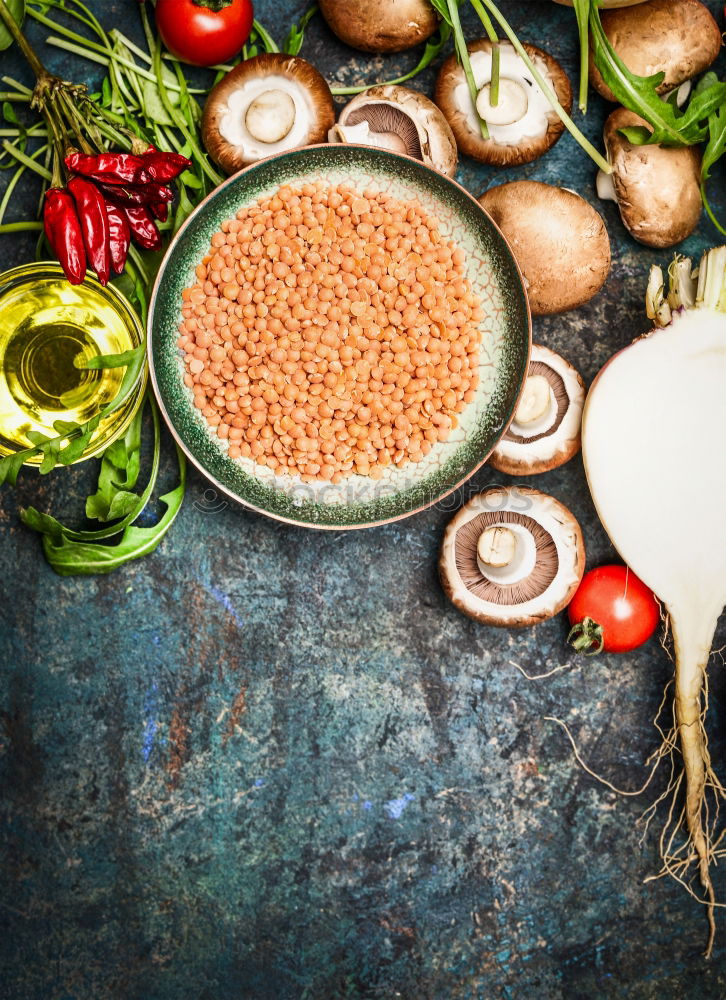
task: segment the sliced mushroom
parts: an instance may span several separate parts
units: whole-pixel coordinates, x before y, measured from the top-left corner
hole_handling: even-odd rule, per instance
[[[426,0],[319,0],[320,11],[335,35],[346,44],[366,52],[381,53],[400,52],[419,44],[431,36],[438,26],[438,19],[434,7]]]
[[[300,146],[324,142],[335,118],[332,95],[326,82],[314,67],[302,59],[282,54],[265,53],[242,62],[223,77],[210,93],[204,109],[201,132],[204,144],[212,159],[224,170],[230,174],[255,161]]]
[[[526,487],[496,487],[474,497],[451,520],[444,535],[439,562],[440,578],[446,595],[460,611],[485,624],[508,627],[531,626],[554,616],[568,604],[580,583],[585,568],[585,550],[580,526],[569,510],[553,497]]]
[[[601,19],[604,31],[618,56],[632,73],[647,77],[663,71],[665,75],[657,90],[663,94],[677,87],[682,83],[704,71],[717,58],[722,42],[719,27],[708,9],[698,0],[649,0],[635,6],[604,12]],[[604,81],[590,54],[590,81],[597,91],[608,100],[616,102],[616,97]]]
[[[585,388],[581,376],[563,357],[541,345],[533,343],[528,374],[512,423],[489,458],[489,464],[500,472],[514,476],[539,474],[563,465],[579,451],[581,419],[585,398]]]
[[[613,168],[612,174],[598,173],[597,190],[600,198],[616,200],[623,223],[634,238],[647,246],[665,248],[679,243],[695,230],[701,214],[700,174],[701,154],[696,147],[665,147],[658,145],[632,145],[619,129],[637,126],[653,131],[642,118],[628,110],[618,107],[605,121],[604,136],[608,159]]]
[[[478,93],[475,109],[463,69],[453,53],[444,63],[437,78],[435,100],[450,124],[460,151],[482,162],[498,166],[518,165],[535,159],[552,147],[565,128],[523,61],[509,42],[500,43],[500,89],[498,102],[492,106],[490,90],[492,71],[492,44],[487,38],[468,44],[472,69]],[[572,104],[572,92],[568,77],[556,59],[532,45],[523,46],[541,74],[554,90],[560,103],[569,114]],[[482,138],[479,115],[487,121],[489,139]]]
[[[443,114],[435,104],[421,93],[402,86],[386,85],[373,87],[357,96],[344,108],[329,135],[330,142],[359,143],[376,146],[409,155],[450,176],[454,174],[457,162],[457,148],[453,133]]]
[[[595,209],[581,197],[573,192],[540,182],[526,180],[511,182],[490,188],[478,200],[499,227],[509,244],[523,274],[532,313],[539,316],[573,309],[587,302],[604,284],[610,269],[610,243],[604,222]]]

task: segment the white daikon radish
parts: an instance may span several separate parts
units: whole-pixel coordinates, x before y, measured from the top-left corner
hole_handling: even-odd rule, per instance
[[[726,601],[726,299],[726,246],[707,252],[692,275],[690,261],[676,258],[669,271],[671,292],[666,296],[661,268],[652,268],[647,296],[647,315],[657,323],[655,329],[613,357],[598,374],[587,399],[582,424],[582,450],[589,486],[602,523],[625,563],[657,594],[670,616],[676,655],[674,696],[675,726],[682,753],[686,787],[683,813],[670,813],[669,826],[661,840],[664,870],[689,888],[690,866],[696,864],[709,919],[708,957],[713,946],[715,896],[709,868],[721,853],[710,822],[707,795],[718,803],[726,794],[711,766],[704,723],[707,701],[706,669],[717,621]]]

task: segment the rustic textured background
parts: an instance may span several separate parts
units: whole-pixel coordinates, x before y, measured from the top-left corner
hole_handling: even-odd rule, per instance
[[[59,579],[45,565],[37,537],[19,524],[18,507],[29,503],[77,519],[93,471],[80,467],[40,479],[31,470],[2,494],[2,816],[1,995],[8,1000],[329,1000],[364,998],[448,1000],[723,997],[726,993],[726,920],[721,916],[714,960],[704,964],[705,918],[697,903],[671,881],[642,882],[658,870],[657,836],[662,810],[643,842],[639,816],[664,786],[664,775],[640,798],[617,798],[578,768],[560,731],[542,717],[554,714],[568,720],[590,765],[628,789],[643,783],[643,761],[658,743],[652,721],[672,667],[655,639],[636,654],[582,662],[569,653],[563,617],[521,634],[479,627],[447,605],[436,578],[437,549],[446,522],[467,495],[506,478],[485,468],[452,499],[409,520],[369,531],[327,534],[291,528],[248,513],[214,494],[194,471],[181,516],[157,553],[106,578]],[[535,339],[563,352],[589,381],[609,355],[647,328],[642,299],[649,264],[670,258],[635,245],[610,204],[602,209],[613,241],[613,270],[604,291],[580,311],[534,323]],[[593,167],[567,134],[544,160],[506,174],[464,161],[457,176],[474,193],[510,177],[534,177],[574,188],[594,202]],[[414,63],[416,55],[371,59],[344,48],[317,19],[302,51],[334,81],[376,81]],[[573,12],[546,2],[502,2],[520,36],[552,51],[576,80]],[[592,511],[579,458],[531,483],[569,504],[583,524],[590,566],[614,556]],[[723,662],[712,661],[711,730],[716,766],[725,774]],[[136,0],[91,0],[103,22],[136,33]],[[259,0],[257,14],[280,40],[302,3]],[[33,242],[0,236],[5,268],[30,258]],[[696,256],[719,237],[706,218],[681,250]],[[46,49],[49,65],[78,80],[89,66]],[[597,140],[605,106],[594,97],[584,129]],[[512,664],[537,673],[568,662],[572,670],[529,683]],[[14,51],[2,55],[3,71],[29,81],[29,74]],[[716,872],[719,896],[726,899],[726,877]],[[415,84],[430,93],[432,71]],[[723,169],[712,187],[723,191]]]

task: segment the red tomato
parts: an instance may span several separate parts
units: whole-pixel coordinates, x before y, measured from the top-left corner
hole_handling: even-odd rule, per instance
[[[660,621],[660,607],[652,591],[625,565],[607,565],[592,570],[585,575],[568,608],[569,619],[572,626],[568,639],[576,649],[590,655],[600,652],[624,652],[632,650],[643,644],[655,631]]]
[[[253,9],[251,0],[157,0],[155,11],[157,30],[163,42],[170,52],[180,59],[193,65],[206,66],[228,61],[238,54],[249,37],[253,21]]]

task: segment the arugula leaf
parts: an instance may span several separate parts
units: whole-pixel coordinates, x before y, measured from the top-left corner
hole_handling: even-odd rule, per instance
[[[726,235],[726,230],[716,218],[706,194],[706,183],[710,176],[711,169],[721,156],[726,153],[726,103],[710,116],[708,124],[709,132],[708,141],[703,154],[701,169],[701,195],[704,207],[711,221],[721,234]]]
[[[296,57],[300,51],[304,40],[304,35],[308,24],[312,18],[318,11],[318,4],[314,3],[303,15],[297,24],[293,23],[283,44],[283,52]]]
[[[176,446],[181,481],[176,488],[158,499],[167,509],[156,525],[149,527],[126,526],[118,542],[112,546],[84,541],[73,540],[63,535],[58,538],[49,533],[43,536],[43,551],[51,567],[61,576],[106,574],[129,562],[147,555],[155,550],[171,526],[179,511],[184,497],[186,482],[186,460],[180,449]]]
[[[640,126],[621,129],[622,133],[634,144],[657,144],[676,147],[693,145],[704,140],[708,134],[708,118],[726,102],[726,83],[720,83],[713,73],[696,88],[686,110],[681,112],[674,103],[662,99],[656,90],[665,77],[663,71],[648,77],[640,77],[630,72],[615,51],[604,31],[596,5],[590,9],[590,25],[595,63],[605,82],[622,105],[640,116],[650,125],[650,129]]]
[[[102,521],[114,520],[126,515],[136,504],[138,497],[131,492],[138,478],[140,466],[141,429],[143,408],[139,408],[123,436],[119,438],[108,447],[102,457],[96,493],[86,497],[86,517]]]

